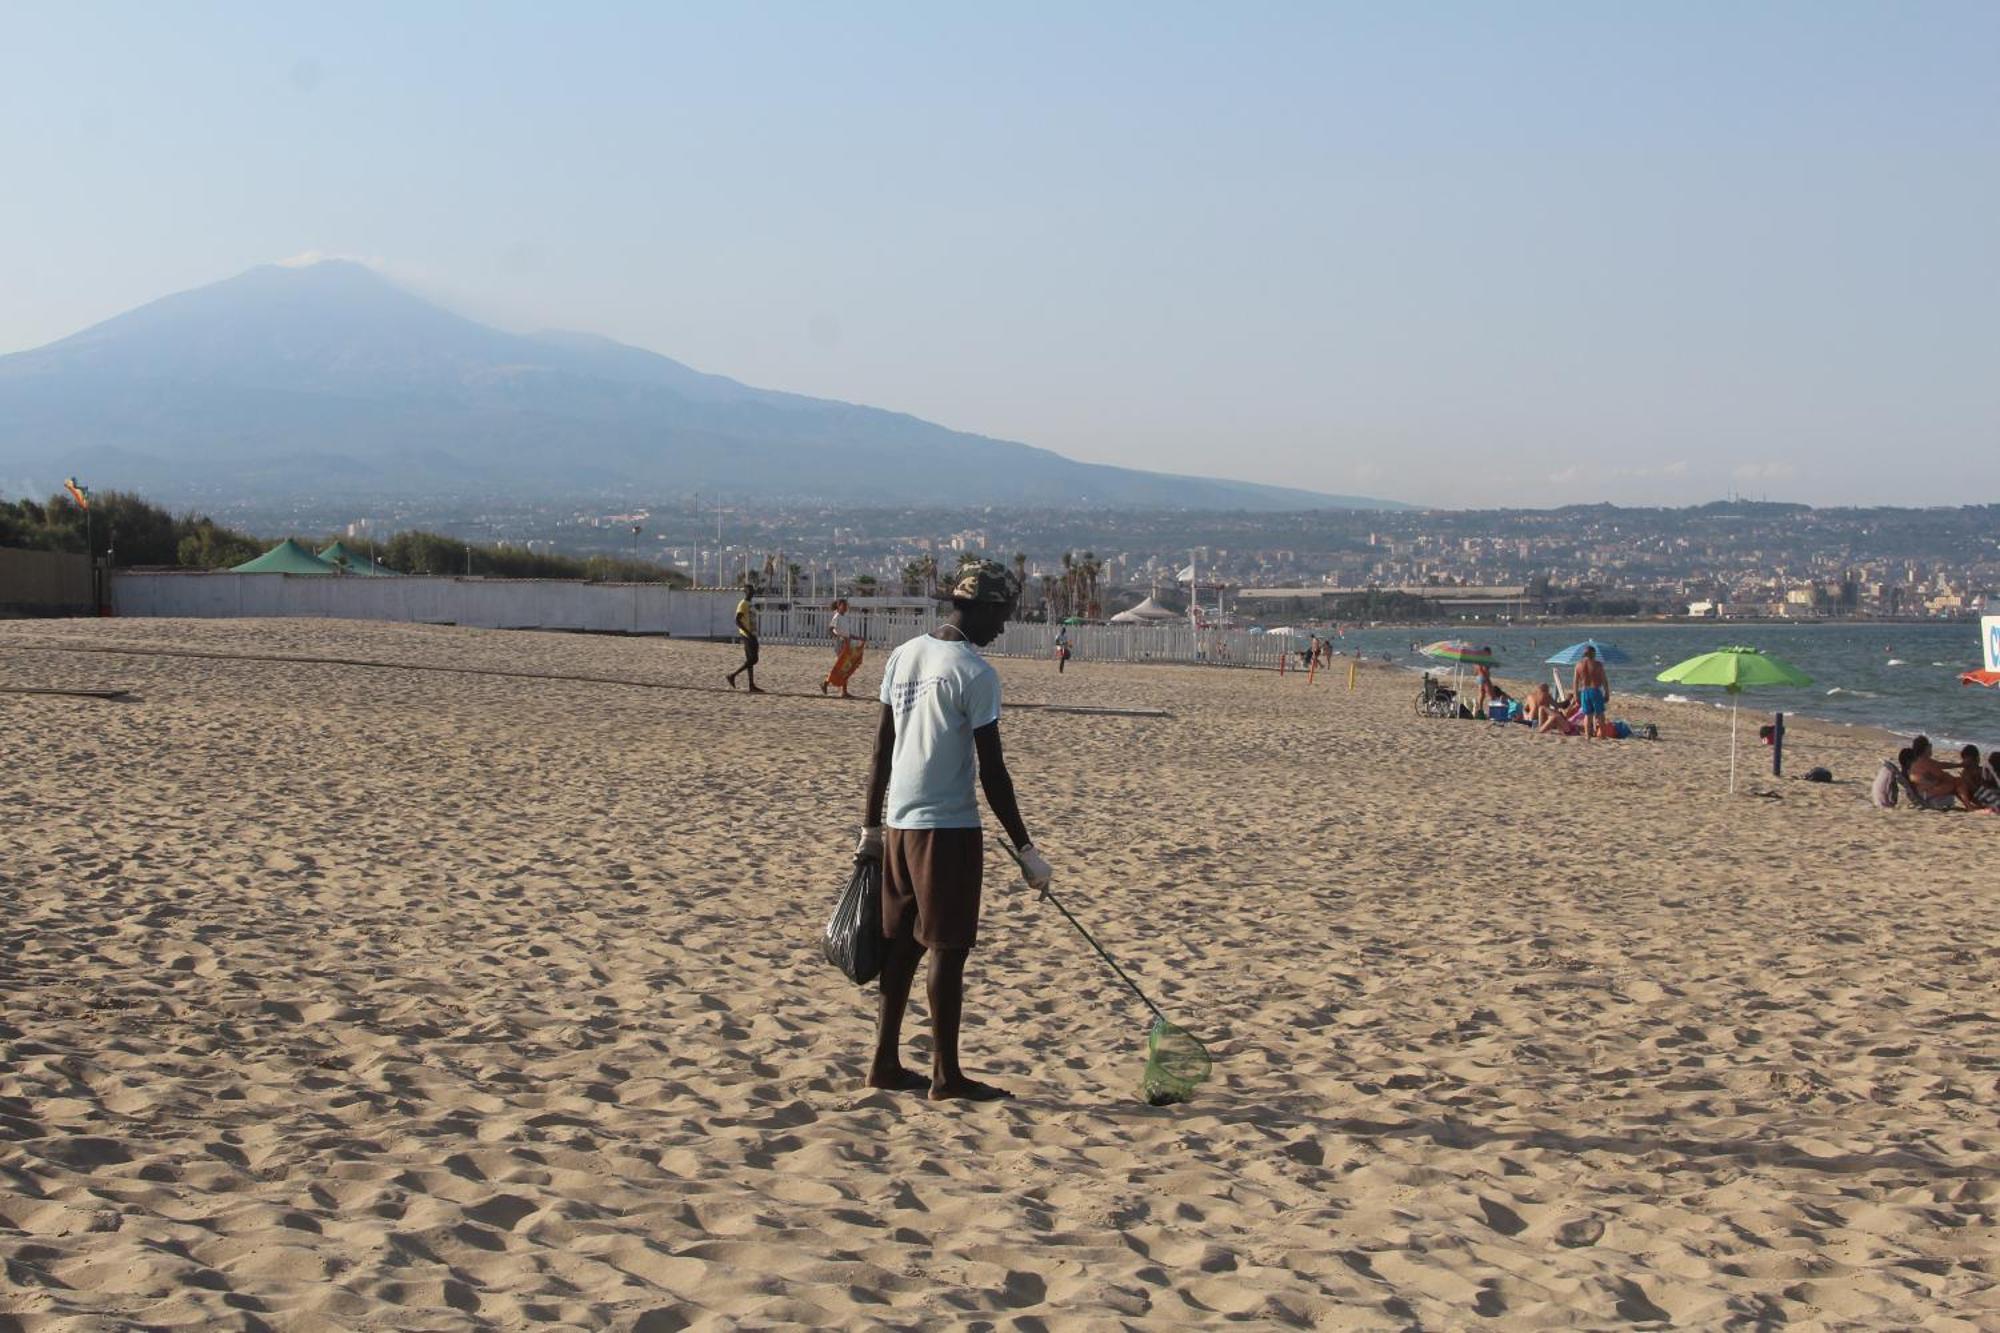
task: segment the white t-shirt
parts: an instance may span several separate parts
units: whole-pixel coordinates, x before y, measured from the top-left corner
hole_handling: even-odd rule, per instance
[[[829,620],[828,625],[831,637],[841,638],[846,636],[845,621],[844,613],[836,611]]]
[[[887,827],[904,829],[979,828],[981,824],[976,800],[974,731],[999,720],[1001,695],[998,674],[968,642],[925,634],[898,646],[887,659],[879,699],[894,711],[895,739],[885,813]]]

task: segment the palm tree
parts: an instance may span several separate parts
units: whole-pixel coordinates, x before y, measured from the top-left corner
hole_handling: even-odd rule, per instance
[[[903,583],[905,596],[935,595],[938,572],[935,556],[926,554],[907,562],[903,572]]]

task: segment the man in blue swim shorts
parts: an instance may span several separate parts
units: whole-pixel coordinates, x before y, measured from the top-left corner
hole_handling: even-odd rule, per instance
[[[1574,670],[1573,687],[1583,718],[1586,738],[1607,737],[1610,733],[1606,719],[1609,694],[1608,680],[1603,664],[1597,657],[1594,647],[1586,647]]]

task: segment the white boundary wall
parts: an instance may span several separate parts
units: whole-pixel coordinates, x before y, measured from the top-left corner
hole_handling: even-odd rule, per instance
[[[663,634],[691,638],[731,638],[738,591],[675,590],[665,585],[421,576],[394,577],[121,571],[111,577],[111,607],[117,616],[220,618],[249,617],[308,617],[464,625],[480,627]]]
[[[117,616],[213,618],[302,617],[461,625],[486,628],[613,632],[713,639],[733,639],[736,590],[674,590],[665,585],[430,576],[376,577],[176,571],[118,572],[111,575],[111,602]],[[1076,625],[1066,627],[1074,662],[1161,662],[1275,669],[1288,651],[1294,668],[1307,641],[1303,636],[1253,634],[1237,629],[1195,629],[1185,621],[1158,625]],[[941,616],[937,604],[919,597],[851,598],[848,629],[875,649],[892,647],[932,628]],[[760,597],[757,606],[760,636],[770,643],[830,646],[830,603]],[[1050,659],[1061,626],[1015,621],[984,651],[990,655]]]

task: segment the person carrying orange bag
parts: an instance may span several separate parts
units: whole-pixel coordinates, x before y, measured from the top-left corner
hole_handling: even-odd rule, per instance
[[[846,618],[850,603],[845,598],[836,598],[833,603],[833,613],[828,626],[830,635],[835,638],[837,645],[836,659],[821,687],[822,695],[831,687],[838,687],[842,698],[853,698],[846,686],[863,659],[866,648],[862,639],[847,632]]]

